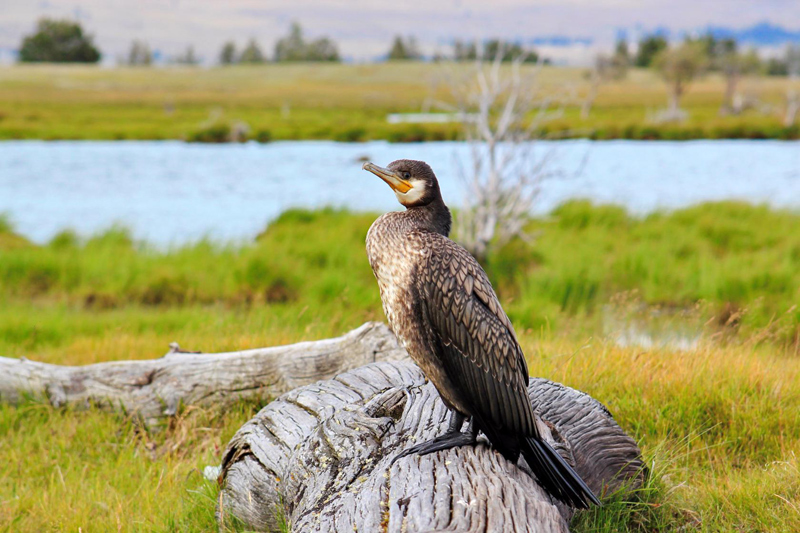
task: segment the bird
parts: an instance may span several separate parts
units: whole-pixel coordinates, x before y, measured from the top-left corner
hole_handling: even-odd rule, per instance
[[[384,312],[395,335],[437,390],[450,413],[448,431],[432,440],[409,447],[394,457],[391,463],[413,454],[423,455],[460,446],[475,445],[479,431],[487,437],[492,447],[515,464],[521,453],[540,484],[554,497],[576,508],[589,508],[591,504],[600,505],[600,501],[576,472],[542,437],[536,425],[534,411],[527,392],[529,377],[527,364],[512,323],[504,311],[483,268],[467,250],[449,238],[453,218],[443,200],[437,178],[429,165],[422,161],[401,159],[382,167],[366,161],[361,168],[376,175],[389,185],[405,210],[384,213],[371,225],[366,238],[367,257],[378,283]],[[465,420],[469,426],[462,432]]]

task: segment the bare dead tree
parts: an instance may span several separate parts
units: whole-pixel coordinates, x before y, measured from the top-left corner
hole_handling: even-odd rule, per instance
[[[32,361],[24,357],[19,359],[0,357],[0,403],[16,404],[27,398],[42,399],[54,406],[96,407],[135,415],[149,426],[157,427],[168,417],[175,415],[182,406],[195,405],[225,406],[244,398],[262,398],[281,394],[296,387],[331,378],[339,372],[376,361],[400,360],[409,357],[399,345],[393,333],[382,323],[370,322],[340,337],[290,345],[222,353],[205,353],[182,350],[177,343],[170,344],[169,352],[161,358],[110,362],[79,366],[63,366]]]
[[[783,122],[785,127],[790,127],[794,124],[800,111],[800,90],[790,88],[787,90],[786,99],[786,108]]]
[[[654,58],[653,63],[670,89],[668,108],[657,117],[657,122],[679,121],[685,119],[687,115],[680,107],[680,100],[689,84],[706,70],[708,63],[707,54],[700,43],[687,41],[676,47],[663,50]]]
[[[456,214],[454,228],[455,238],[481,262],[486,259],[491,246],[501,246],[516,236],[529,240],[524,230],[529,214],[537,199],[542,181],[555,174],[550,163],[552,154],[539,155],[534,149],[534,141],[540,137],[543,123],[562,115],[564,106],[572,99],[573,90],[564,87],[554,90],[541,83],[542,63],[524,65],[527,56],[524,52],[509,59],[502,45],[490,59],[481,52],[467,71],[455,64],[443,65],[444,84],[452,95],[452,102],[435,102],[438,106],[458,114],[461,120],[464,137],[470,148],[468,163],[459,161],[459,172],[466,186],[465,202]]]
[[[788,72],[790,80],[786,95],[786,107],[784,117],[784,126],[789,127],[794,125],[800,112],[800,46],[790,46],[787,50],[786,59]]]
[[[609,56],[600,54],[595,59],[594,65],[588,74],[589,82],[589,89],[581,107],[581,118],[585,119],[589,117],[590,112],[599,91],[601,85],[611,80],[618,80],[624,78],[627,72],[628,66],[627,58],[618,53],[613,56]]]
[[[752,50],[746,53],[740,53],[735,48],[732,48],[721,51],[713,61],[725,77],[726,85],[724,100],[719,112],[721,116],[731,115],[729,114],[738,115],[744,110],[746,102],[737,92],[737,88],[742,77],[756,71],[759,66],[759,59],[756,53]]]

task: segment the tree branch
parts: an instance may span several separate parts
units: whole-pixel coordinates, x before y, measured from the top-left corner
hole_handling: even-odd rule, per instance
[[[331,377],[343,371],[375,361],[397,360],[407,357],[407,353],[400,347],[391,331],[382,323],[370,322],[340,337],[284,346],[214,354],[182,352],[175,343],[166,355],[160,359],[112,362],[73,367],[48,364],[22,359],[0,358],[0,402],[16,403],[25,397],[46,398],[53,406],[74,405],[85,407],[94,405],[107,409],[139,414],[149,426],[176,413],[180,405],[223,405],[247,397],[273,397],[300,386]]]

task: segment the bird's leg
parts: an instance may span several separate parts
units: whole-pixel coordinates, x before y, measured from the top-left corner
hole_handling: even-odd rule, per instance
[[[451,410],[451,416],[448,429],[445,433],[431,440],[411,447],[396,455],[391,461],[390,466],[396,462],[400,458],[414,454],[425,455],[438,451],[456,447],[475,444],[477,441],[478,430],[474,422],[474,418],[471,418],[467,431],[462,433],[461,428],[465,419],[464,415],[455,410]]]

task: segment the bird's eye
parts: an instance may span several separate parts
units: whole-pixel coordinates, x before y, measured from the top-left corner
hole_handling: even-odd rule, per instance
[[[411,177],[409,172],[404,172],[403,175],[406,180],[410,179],[410,177]]]

